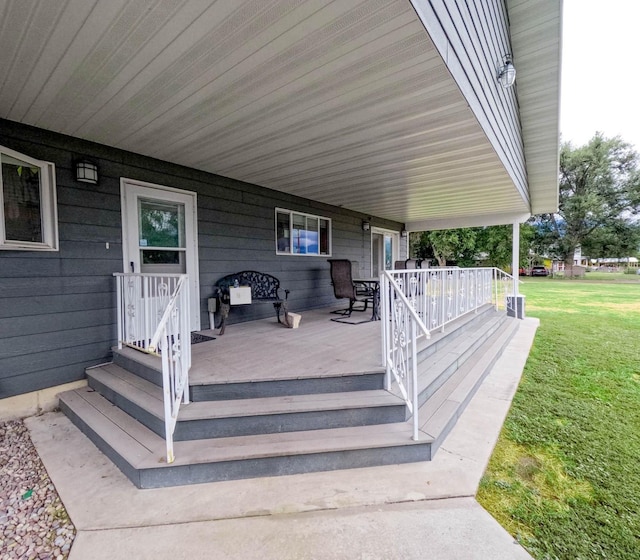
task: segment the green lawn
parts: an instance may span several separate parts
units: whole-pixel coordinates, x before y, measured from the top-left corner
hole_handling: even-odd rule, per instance
[[[538,559],[640,559],[640,285],[632,275],[618,275],[613,282],[560,279],[524,279],[520,289],[526,295],[527,315],[541,318],[541,323],[518,390],[498,443],[479,489],[478,500]]]
[[[590,271],[585,274],[584,278],[579,280],[612,283],[610,282],[621,283],[640,283],[640,275],[634,274],[626,274],[622,272],[614,272]],[[561,273],[559,275],[559,279],[563,279]],[[571,279],[567,279],[567,281],[574,281]]]

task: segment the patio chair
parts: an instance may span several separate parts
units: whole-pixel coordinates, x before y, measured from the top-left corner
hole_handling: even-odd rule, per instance
[[[332,311],[331,313],[340,315],[342,317],[331,319],[332,321],[343,322],[342,320],[350,317],[353,311],[363,312],[367,310],[369,303],[373,303],[374,292],[365,285],[354,282],[352,274],[352,264],[350,260],[346,259],[328,259],[330,266],[330,271],[334,294],[337,299],[349,299],[349,306],[347,309]],[[364,304],[358,306],[355,304]]]

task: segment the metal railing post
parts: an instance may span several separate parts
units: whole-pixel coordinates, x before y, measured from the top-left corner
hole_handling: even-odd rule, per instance
[[[122,296],[123,290],[123,277],[116,277],[117,317],[117,337],[118,349],[122,349],[123,345],[123,300]]]
[[[419,425],[418,394],[418,374],[417,351],[417,347],[416,324],[415,320],[409,319],[411,323],[412,366],[412,379],[411,383],[412,387],[411,396],[412,400],[413,420],[413,440],[418,441],[419,437]]]

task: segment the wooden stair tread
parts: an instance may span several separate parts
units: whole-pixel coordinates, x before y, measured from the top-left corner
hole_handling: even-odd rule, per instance
[[[294,432],[273,433],[269,434],[177,442],[174,444],[176,457],[175,465],[241,460],[271,457],[280,457],[363,449],[375,449],[400,446],[427,445],[432,441],[427,437],[419,441],[411,440],[411,425],[407,423],[399,423],[347,428],[340,428]]]
[[[111,403],[97,392],[87,387],[69,391],[60,394],[59,399],[76,413],[114,449],[120,454],[127,457],[128,461],[133,464],[147,458],[149,454],[155,455],[159,452],[163,452],[165,447],[164,440],[158,436],[139,422]]]
[[[86,388],[61,393],[60,399],[77,414],[82,414],[83,421],[103,439],[134,468],[139,469],[253,459],[259,458],[322,453],[354,449],[361,449],[430,444],[428,439],[416,442],[411,439],[411,425],[407,422],[372,426],[304,431],[174,442],[176,461],[170,465],[163,462],[165,447],[164,439],[151,431],[108,401],[98,393]]]
[[[282,414],[304,412],[344,410],[360,408],[394,406],[402,406],[405,402],[398,397],[383,390],[366,391],[339,393],[328,393],[274,397],[267,397],[248,399],[190,403],[181,410],[181,419],[188,420],[199,418],[207,418],[249,416],[256,416],[270,414]]]
[[[343,410],[372,407],[401,406],[405,403],[400,398],[383,390],[369,390],[353,392],[308,394],[276,397],[268,397],[232,400],[192,402],[181,407],[178,421],[265,415],[320,411]],[[156,386],[114,364],[109,364],[88,373],[95,379],[158,417],[163,418],[162,390]]]
[[[277,381],[292,381],[310,379],[338,379],[346,377],[354,377],[376,375],[384,372],[384,367],[372,368],[366,371],[361,371],[337,373],[322,373],[314,372],[308,375],[301,373],[293,373],[287,376],[279,375],[274,375],[270,376],[257,373],[253,375],[247,374],[240,374],[230,380],[218,381],[214,384],[222,385],[226,385],[246,383],[259,383]],[[207,385],[211,383],[202,381],[190,381],[191,386]]]

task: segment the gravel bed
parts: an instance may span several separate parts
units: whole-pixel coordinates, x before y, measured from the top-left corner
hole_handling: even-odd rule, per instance
[[[0,424],[0,560],[24,560],[45,559],[64,560],[68,557],[76,532],[60,499],[29,436],[28,430],[21,421],[9,421]]]

